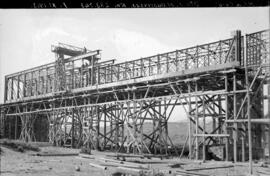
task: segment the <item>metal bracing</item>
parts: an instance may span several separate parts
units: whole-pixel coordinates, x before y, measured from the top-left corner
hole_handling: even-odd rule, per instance
[[[99,50],[93,51],[62,44],[51,49],[58,55],[56,62],[6,76],[5,81],[5,104],[1,105],[1,125],[1,132],[2,136],[30,141],[39,139],[39,133],[35,128],[39,119],[46,119],[48,141],[60,146],[83,147],[99,150],[108,150],[142,155],[147,154],[183,155],[183,150],[179,151],[170,137],[169,133],[168,122],[175,108],[182,108],[188,119],[188,136],[185,143],[189,146],[189,158],[206,160],[210,157],[210,153],[215,153],[219,159],[229,161],[250,161],[250,174],[252,170],[251,160],[264,157],[267,145],[270,149],[270,139],[265,138],[270,135],[268,116],[264,116],[265,98],[270,102],[269,93],[265,95],[265,86],[269,86],[270,63],[269,52],[269,30],[243,35],[238,30],[233,37],[229,39],[139,59],[115,64],[113,60],[101,62]]]
[[[99,50],[95,51],[89,51],[85,54],[78,49],[71,51],[72,47],[57,46],[59,47],[54,46],[52,51],[56,53],[56,62],[6,76],[6,79],[8,83],[7,94],[5,102],[9,102],[20,101],[29,98],[33,99],[51,95],[47,93],[59,93],[66,90],[85,88],[95,85],[100,85],[139,78],[143,78],[152,76],[178,72],[181,73],[187,72],[190,70],[202,69],[206,67],[213,67],[218,65],[222,65],[226,63],[234,63],[235,59],[231,56],[234,51],[235,38],[228,39],[180,50],[170,52],[149,57],[122,63],[114,64],[114,60],[105,62],[98,62],[100,56]],[[18,97],[16,95],[19,87],[26,89],[25,95]],[[77,55],[72,54],[73,57],[68,58],[64,58],[65,55],[70,55],[70,52],[81,53],[81,55]],[[24,77],[23,81],[17,77]],[[18,84],[14,84],[13,82],[18,82]]]

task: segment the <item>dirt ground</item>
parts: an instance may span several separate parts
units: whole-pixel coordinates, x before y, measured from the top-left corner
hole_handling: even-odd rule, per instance
[[[23,176],[47,176],[51,175],[60,176],[105,176],[110,175],[116,171],[116,167],[111,165],[108,163],[103,163],[94,159],[88,159],[77,156],[36,156],[37,152],[31,151],[26,151],[22,153],[3,146],[1,146],[1,161],[0,170],[1,168],[0,176],[12,176],[16,175]],[[174,171],[194,169],[191,171],[200,174],[223,176],[235,176],[248,175],[248,163],[241,163],[233,165],[233,163],[227,162],[208,161],[203,163],[199,161],[192,161],[185,159],[174,158],[170,159],[165,159],[155,158],[149,159],[127,158],[126,160],[130,162],[134,162],[146,165],[152,170],[158,171],[165,170],[173,171],[173,173],[164,175],[176,175]],[[79,149],[73,149],[48,146],[38,146],[41,150],[39,153],[79,153]],[[270,175],[270,165],[257,163],[254,167],[254,175],[259,175],[263,176]],[[113,155],[113,153],[107,152],[99,152],[93,151],[91,156],[109,158],[108,155]],[[108,169],[104,171],[98,168],[93,167],[89,165],[90,161],[92,163],[107,165]],[[222,166],[232,166],[227,168],[195,170],[199,168],[219,167]],[[184,174],[178,173],[177,175],[186,175]],[[76,171],[79,167],[80,171]],[[110,157],[112,159],[116,159],[111,157]]]

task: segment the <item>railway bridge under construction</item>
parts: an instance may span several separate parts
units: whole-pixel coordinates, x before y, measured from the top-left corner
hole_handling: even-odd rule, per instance
[[[58,146],[82,147],[141,155],[147,154],[158,155],[182,155],[168,134],[168,121],[173,111],[181,107],[184,111],[188,120],[188,136],[185,144],[189,149],[189,159],[207,159],[208,151],[215,148],[221,151],[220,158],[227,161],[244,161],[262,158],[269,156],[270,142],[269,118],[270,100],[270,83],[269,30],[260,31],[241,36],[241,31],[237,30],[227,39],[139,59],[118,63],[114,60],[101,61],[101,50],[90,50],[60,43],[50,49],[56,56],[55,62],[22,71],[5,76],[4,102],[1,106],[1,137],[29,141],[48,141]],[[205,126],[210,123],[210,128]],[[144,129],[147,123],[148,129]]]

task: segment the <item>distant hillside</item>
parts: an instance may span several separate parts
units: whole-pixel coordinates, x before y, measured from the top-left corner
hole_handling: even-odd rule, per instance
[[[184,144],[185,141],[187,136],[188,136],[188,122],[168,122],[168,129],[169,137],[170,137],[174,144]],[[151,132],[153,127],[151,123],[145,123],[144,126],[144,133],[146,133],[146,134]],[[206,129],[210,129],[212,124],[213,123],[207,123],[206,125]]]
[[[185,141],[186,137],[188,134],[188,123],[186,122],[168,122],[168,129],[169,135],[174,144],[183,144]],[[152,132],[153,127],[151,123],[145,123],[144,126],[144,133],[146,133],[147,134]]]
[[[170,137],[174,144],[184,144],[185,141],[187,136],[188,136],[188,122],[168,122],[168,132]],[[150,134],[153,130],[153,124],[148,122],[149,123],[144,123],[144,127],[143,130],[145,134]],[[211,125],[211,123],[207,123],[206,125],[206,129],[210,129]],[[100,131],[103,131],[103,128],[101,127]],[[194,128],[193,130],[195,130]]]

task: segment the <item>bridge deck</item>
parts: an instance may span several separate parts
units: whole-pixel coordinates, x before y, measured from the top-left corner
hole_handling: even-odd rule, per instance
[[[70,90],[74,92],[90,90],[94,88],[100,88],[108,86],[116,86],[119,84],[128,84],[155,79],[167,78],[173,76],[184,76],[182,75],[202,72],[211,71],[211,69],[235,66],[234,56],[230,54],[233,50],[234,38],[229,39],[207,44],[166,53],[121,63],[100,65],[96,62],[95,65],[91,65],[89,57],[97,57],[98,54],[87,55],[87,54],[76,56],[65,61],[65,79],[66,90]],[[55,76],[55,63],[53,63],[22,72],[6,76],[6,86],[5,101],[6,103],[38,98],[61,92],[60,90],[56,90],[54,86],[56,81]]]
[[[228,39],[170,52],[130,61],[119,63],[109,62],[105,63],[99,62],[95,63],[91,63],[91,59],[100,57],[98,50],[94,51],[87,51],[87,53],[65,59],[65,80],[57,80],[55,76],[55,62],[20,72],[11,74],[5,77],[5,103],[9,103],[25,101],[49,97],[62,93],[81,93],[86,91],[99,90],[125,85],[129,85],[139,83],[176,77],[183,77],[191,75],[200,74],[207,72],[212,72],[216,70],[228,69],[243,66],[244,49],[244,42],[241,42],[241,53],[240,60],[236,61],[235,50],[237,44],[235,37]],[[265,30],[247,35],[247,59],[249,65],[260,65],[264,63],[269,63],[269,31]],[[65,90],[57,90],[56,86],[56,81],[64,81]],[[258,60],[260,53],[262,57]]]

